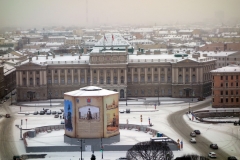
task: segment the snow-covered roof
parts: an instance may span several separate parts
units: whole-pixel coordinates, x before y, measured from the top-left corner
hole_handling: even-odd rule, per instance
[[[129,46],[130,44],[122,37],[120,33],[109,33],[105,34],[97,43],[95,43],[96,48],[98,46]]]
[[[91,86],[86,86],[88,87],[79,88],[81,89],[69,92],[64,93],[64,95],[73,96],[77,97],[80,96],[105,96],[119,93],[117,92],[108,90],[100,88],[101,87]]]
[[[208,57],[226,57],[237,52],[238,51],[222,51],[218,52],[210,51],[198,51],[197,53],[203,54],[207,54]]]
[[[225,67],[220,68],[210,71],[214,73],[219,72],[229,72],[240,73],[240,66],[233,64],[231,64]]]

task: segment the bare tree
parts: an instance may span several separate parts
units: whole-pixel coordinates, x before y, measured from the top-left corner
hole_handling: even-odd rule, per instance
[[[173,158],[173,154],[169,147],[168,147],[167,143],[150,141],[145,141],[147,142],[142,142],[138,143],[132,147],[132,148],[128,150],[127,155],[127,159],[130,160],[170,160]]]
[[[209,160],[209,159],[203,156],[195,155],[196,154],[193,154],[189,155],[185,155],[181,157],[178,157],[174,160]]]

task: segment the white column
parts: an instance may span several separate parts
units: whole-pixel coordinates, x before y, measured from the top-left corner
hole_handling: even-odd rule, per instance
[[[200,71],[200,81],[202,84],[203,80],[203,68],[201,66]]]
[[[176,83],[178,83],[178,75],[179,77],[178,72],[178,68],[174,68],[176,69]]]
[[[80,86],[81,82],[81,78],[80,73],[81,75],[80,69],[78,69],[78,81]]]
[[[51,70],[52,82],[52,84],[55,83],[54,80],[54,70]]]
[[[113,69],[110,70],[111,78],[111,83],[113,86]]]
[[[172,83],[175,83],[175,75],[174,77],[175,72],[175,68],[172,68]]]
[[[165,83],[167,83],[167,75],[168,77],[167,72],[167,68],[165,66]]]
[[[16,87],[19,86],[19,71],[16,71]]]
[[[93,83],[93,74],[92,73],[93,71],[91,67],[90,72],[90,84],[92,87]]]
[[[154,81],[154,72],[153,74],[154,68],[150,68],[152,69],[152,84]]]
[[[190,85],[192,82],[192,68],[189,68],[189,73]]]
[[[161,68],[158,68],[158,82],[161,83]]]
[[[185,84],[185,68],[183,68],[183,84]]]
[[[120,84],[120,69],[116,70],[118,71],[118,84]]]
[[[71,72],[72,76],[72,86],[74,84],[74,80],[73,71],[74,69],[71,70],[72,74]]]
[[[99,77],[100,79],[99,75],[100,69],[98,69],[97,72],[97,83],[99,86],[100,82],[100,80]]]
[[[199,70],[200,69],[196,68],[196,80],[197,84],[199,81],[199,74],[198,76],[199,72]]]
[[[137,69],[138,73],[138,83],[141,83],[140,72],[141,68],[139,68]]]
[[[132,84],[134,81],[134,74],[133,70],[135,69],[131,68],[132,74]]]
[[[20,78],[20,86],[22,86],[22,71],[19,71],[20,76],[19,74]]]
[[[27,75],[27,86],[29,86],[29,73],[30,72],[26,71]]]
[[[60,86],[61,82],[61,77],[60,76],[61,70],[59,68],[58,73],[58,83]]]
[[[124,84],[127,85],[127,68],[125,68],[125,80]]]
[[[147,68],[145,68],[145,83],[147,83]]]
[[[64,74],[65,78],[65,86],[67,83],[67,69],[65,69],[65,76]]]
[[[104,83],[106,86],[106,69],[104,69]]]
[[[36,79],[35,75],[36,71],[33,71],[33,84],[35,88],[36,83]]]
[[[88,83],[87,80],[87,69],[85,69],[84,72],[85,80],[85,84]]]

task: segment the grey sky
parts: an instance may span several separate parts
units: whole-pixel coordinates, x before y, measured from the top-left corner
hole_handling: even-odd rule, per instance
[[[111,24],[149,24],[178,23],[199,22],[207,19],[211,20],[215,18],[215,12],[220,11],[224,11],[224,21],[240,19],[240,0],[0,0],[0,27],[12,26],[16,27],[25,26],[34,27],[58,25],[68,26],[77,25],[85,26],[86,22],[90,26],[94,24],[96,25]],[[88,4],[88,22],[86,19],[86,1]]]

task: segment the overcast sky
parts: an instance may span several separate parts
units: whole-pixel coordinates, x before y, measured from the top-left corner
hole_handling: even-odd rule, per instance
[[[114,24],[149,24],[149,25],[169,23],[182,23],[203,22],[201,21],[216,19],[216,13],[221,13],[225,22],[229,20],[239,21],[240,17],[240,0],[0,0],[0,27],[34,27],[58,25],[67,26],[75,25],[78,26],[83,26],[101,25],[105,24],[109,25]]]

